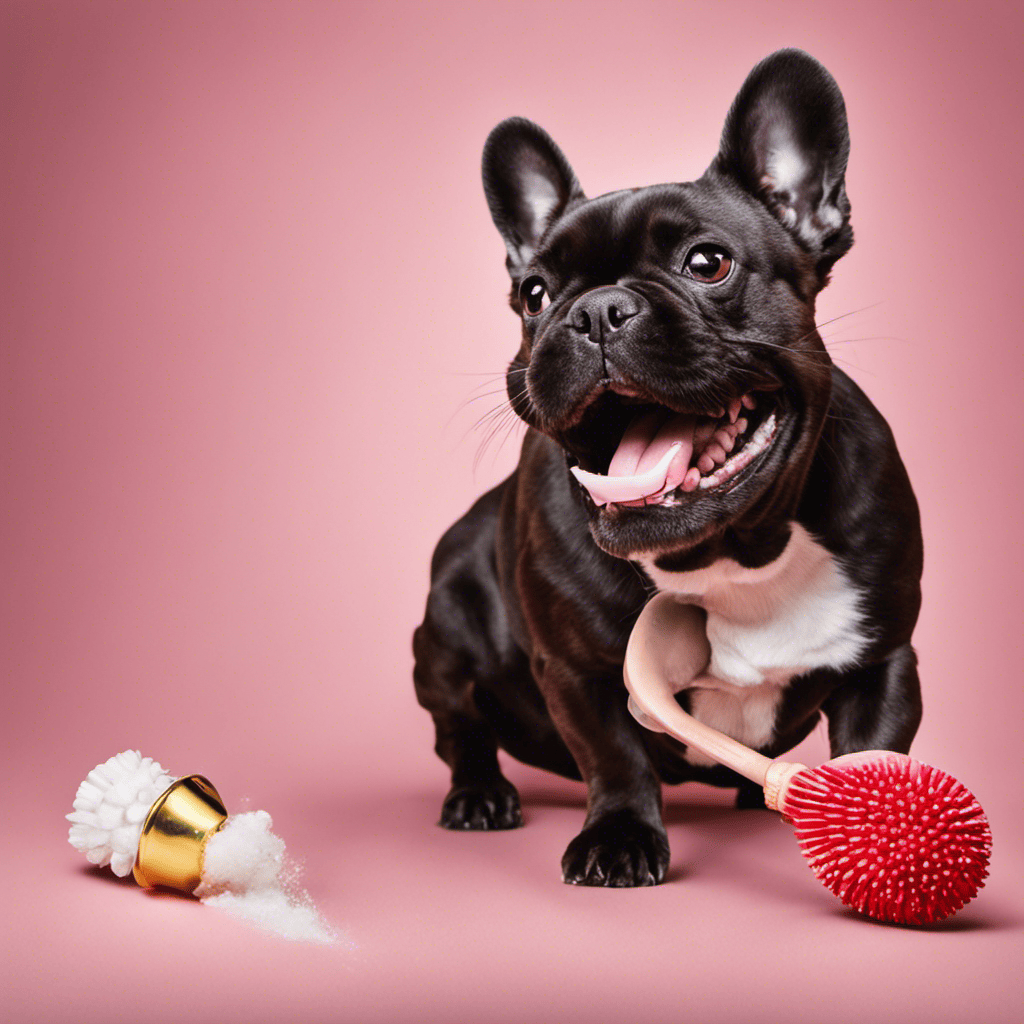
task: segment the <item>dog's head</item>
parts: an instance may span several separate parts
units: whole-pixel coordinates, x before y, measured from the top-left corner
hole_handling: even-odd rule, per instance
[[[853,241],[844,182],[849,142],[843,97],[828,71],[801,51],[785,50],[766,58],[749,74],[726,119],[719,153],[699,181],[619,191],[587,200],[562,152],[540,127],[522,118],[506,119],[491,132],[483,154],[484,187],[493,219],[505,241],[512,282],[511,306],[522,317],[522,344],[507,373],[508,396],[519,417],[560,444],[588,511],[592,535],[603,549],[622,558],[684,550],[721,533],[793,515],[830,400],[830,361],[814,323],[815,297]]]

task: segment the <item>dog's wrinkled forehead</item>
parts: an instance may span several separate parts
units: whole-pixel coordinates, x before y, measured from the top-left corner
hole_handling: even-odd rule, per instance
[[[610,283],[622,277],[642,273],[645,267],[673,269],[689,247],[701,242],[715,242],[724,246],[748,268],[780,276],[804,258],[804,252],[764,209],[742,191],[719,182],[703,179],[693,182],[660,185],[615,192],[578,203],[553,224],[540,243],[532,263],[556,275]]]

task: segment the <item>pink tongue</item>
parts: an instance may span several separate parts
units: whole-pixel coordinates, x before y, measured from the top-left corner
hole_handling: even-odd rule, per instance
[[[638,415],[627,429],[612,458],[607,476],[589,473],[575,466],[572,471],[597,505],[640,501],[674,489],[681,484],[689,466],[693,450],[693,440],[696,417],[656,411]]]

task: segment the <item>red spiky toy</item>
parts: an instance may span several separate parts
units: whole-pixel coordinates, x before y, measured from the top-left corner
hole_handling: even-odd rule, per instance
[[[970,791],[949,774],[900,753],[877,750],[845,755],[812,769],[800,764],[769,759],[689,716],[676,702],[665,664],[674,658],[673,675],[698,676],[704,668],[696,663],[687,671],[671,641],[682,632],[703,630],[703,620],[689,607],[660,594],[645,607],[630,638],[624,670],[632,714],[647,728],[665,732],[764,787],[766,806],[779,812],[794,825],[797,839],[817,878],[846,904],[874,919],[906,925],[932,924],[958,911],[977,894],[986,879],[992,839],[985,813]]]
[[[935,922],[961,909],[980,889],[987,874],[992,838],[984,812],[969,790],[949,774],[904,755],[885,751],[873,751],[839,758],[791,776],[781,808],[795,828],[797,839],[817,878],[846,904],[875,919],[915,925]]]

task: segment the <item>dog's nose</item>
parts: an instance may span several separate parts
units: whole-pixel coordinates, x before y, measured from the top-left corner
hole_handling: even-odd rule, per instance
[[[586,292],[578,298],[571,308],[567,317],[568,324],[595,344],[602,344],[604,340],[641,312],[641,299],[634,293],[621,287],[607,286]]]

